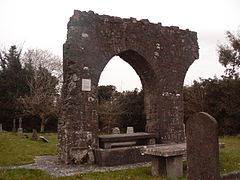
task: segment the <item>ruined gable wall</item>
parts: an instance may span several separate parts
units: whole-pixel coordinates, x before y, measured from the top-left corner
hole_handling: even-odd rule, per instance
[[[160,24],[154,24],[146,20],[137,21],[135,18],[123,19],[122,18],[96,14],[92,12],[88,12],[74,11],[74,15],[70,19],[68,26],[68,31],[67,40],[64,46],[64,83],[63,88],[64,102],[63,106],[62,117],[59,123],[59,149],[60,159],[69,163],[74,151],[79,152],[84,149],[93,148],[98,148],[97,136],[98,131],[97,92],[98,81],[104,68],[114,55],[118,55],[132,66],[140,77],[145,93],[145,109],[147,117],[146,131],[159,133],[160,136],[158,142],[180,142],[184,141],[182,88],[185,75],[187,70],[194,60],[198,58],[198,53],[197,34],[188,30],[182,30],[177,27],[165,27]],[[83,80],[90,80],[91,89],[88,91],[83,90]]]

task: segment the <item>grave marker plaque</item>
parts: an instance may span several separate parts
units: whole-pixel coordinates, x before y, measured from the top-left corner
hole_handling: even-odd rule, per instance
[[[91,79],[82,79],[82,91],[91,91]]]

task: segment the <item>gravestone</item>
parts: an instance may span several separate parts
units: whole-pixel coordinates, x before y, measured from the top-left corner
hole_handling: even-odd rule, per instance
[[[92,150],[88,151],[88,156],[87,160],[88,164],[92,164],[96,161],[95,160],[94,154]]]
[[[23,135],[22,121],[22,118],[19,118],[19,125],[18,132],[17,130],[18,135]]]
[[[30,139],[37,141],[38,139],[37,131],[38,130],[34,129],[33,130],[32,138]]]
[[[17,120],[13,119],[13,125],[12,132],[15,133],[16,133],[16,121]]]
[[[43,142],[48,143],[49,141],[43,136],[39,136],[39,137],[42,141]]]
[[[127,134],[134,133],[134,128],[132,127],[127,127],[127,133],[126,131]]]
[[[23,137],[27,139],[30,137],[26,134],[23,134]]]
[[[206,113],[201,112],[195,114],[187,120],[186,125],[187,149],[187,154],[188,176],[188,180],[220,180],[219,167],[219,151],[218,138],[217,121],[213,117]]]
[[[120,134],[120,129],[118,127],[114,127],[112,130],[112,134]]]
[[[0,124],[0,132],[1,134],[3,130],[2,129],[2,124]]]

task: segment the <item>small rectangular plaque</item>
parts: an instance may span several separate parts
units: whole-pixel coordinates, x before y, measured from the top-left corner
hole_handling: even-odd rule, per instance
[[[82,79],[82,91],[91,91],[91,79]]]

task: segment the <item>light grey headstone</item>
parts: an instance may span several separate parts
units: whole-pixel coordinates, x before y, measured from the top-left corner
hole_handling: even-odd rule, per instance
[[[19,135],[23,135],[22,121],[22,118],[20,116],[19,121],[19,127],[17,131],[18,136]]]
[[[134,133],[134,127],[127,127],[127,134]]]
[[[94,155],[92,150],[91,150],[89,151],[88,152],[88,156],[87,163],[89,164],[93,164],[95,161]]]
[[[22,118],[19,118],[19,128],[22,128]]]
[[[17,134],[21,136],[22,134],[23,136],[23,128],[18,128],[17,133]]]

